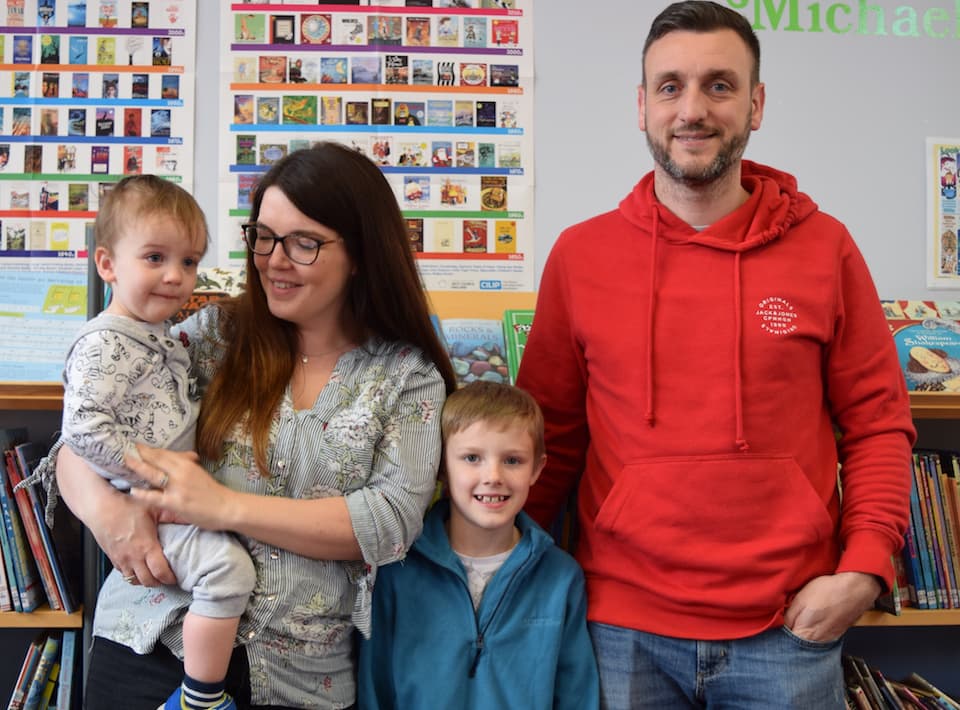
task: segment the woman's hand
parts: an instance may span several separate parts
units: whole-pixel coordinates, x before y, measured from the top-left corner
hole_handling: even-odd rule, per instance
[[[89,528],[100,547],[128,582],[152,586],[176,583],[176,578],[164,555],[157,536],[156,516],[150,509],[115,489],[95,472],[65,445],[59,452],[57,459],[57,479],[60,492],[64,500],[78,518]]]
[[[164,522],[173,520],[210,530],[228,529],[226,512],[238,494],[218,482],[199,465],[197,453],[191,452],[175,452],[137,444],[140,460],[129,457],[125,462],[130,469],[150,485],[152,489],[133,489],[130,494],[142,504],[162,512]]]

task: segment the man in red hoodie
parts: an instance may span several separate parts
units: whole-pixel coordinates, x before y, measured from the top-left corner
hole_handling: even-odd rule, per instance
[[[899,550],[908,518],[910,451],[915,437],[905,385],[870,274],[847,229],[799,191],[792,175],[741,159],[750,133],[761,125],[765,94],[759,79],[759,43],[746,18],[717,3],[690,0],[671,5],[655,19],[644,48],[638,109],[656,166],[614,210],[564,230],[551,251],[541,281],[535,320],[517,382],[537,397],[547,421],[548,464],[526,508],[542,524],[550,524],[575,486],[578,491],[579,546],[576,554],[586,573],[591,630],[600,666],[605,708],[844,708],[840,637],[892,582],[891,555]]]

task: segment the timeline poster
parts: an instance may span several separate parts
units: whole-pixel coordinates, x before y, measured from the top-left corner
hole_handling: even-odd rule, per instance
[[[960,256],[957,251],[960,238],[960,207],[957,194],[958,186],[957,171],[960,160],[960,139],[928,138],[926,142],[926,164],[928,208],[927,250],[928,260],[928,288],[960,288]]]
[[[422,0],[416,4],[395,0],[378,4],[334,5],[222,3],[221,8],[221,72],[219,169],[218,264],[240,265],[245,254],[239,226],[249,218],[251,195],[260,176],[285,154],[320,141],[337,141],[364,153],[380,166],[401,207],[423,280],[429,290],[534,291],[533,49],[532,0]]]
[[[154,173],[177,182],[192,192],[196,0],[133,1],[129,0],[0,0],[0,278],[6,284],[33,272],[40,289],[38,304],[4,302],[0,317],[41,328],[49,324],[50,308],[42,293],[74,291],[75,274],[86,274],[87,239],[102,198],[125,174]],[[79,317],[72,311],[76,304],[71,295],[69,316],[84,321],[86,302],[81,300]],[[64,351],[73,330],[60,327]],[[59,381],[63,353],[53,375]],[[4,363],[15,367],[5,352]],[[38,374],[28,366],[23,373]]]

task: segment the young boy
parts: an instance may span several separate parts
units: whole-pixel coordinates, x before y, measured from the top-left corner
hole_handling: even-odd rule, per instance
[[[372,638],[361,642],[358,677],[358,709],[395,708],[406,710],[465,707],[475,710],[511,708],[591,710],[599,705],[598,671],[585,620],[586,604],[582,572],[570,556],[553,545],[552,539],[521,510],[545,463],[542,414],[532,396],[512,386],[479,381],[450,394],[442,411],[443,475],[448,495],[427,514],[423,533],[404,560],[380,569],[373,597]]]
[[[106,310],[83,326],[68,354],[64,375],[65,383],[62,440],[119,490],[145,484],[123,465],[126,457],[137,457],[136,442],[177,450],[192,450],[199,404],[189,375],[190,363],[185,345],[171,336],[168,322],[189,298],[196,284],[198,264],[207,247],[207,230],[203,213],[191,195],[173,183],[149,174],[123,178],[106,197],[95,221],[95,263],[100,277],[111,287],[112,298]],[[245,548],[233,536],[185,525],[165,524],[159,527],[161,544],[182,588],[194,595],[183,624],[184,681],[162,708],[213,708],[223,710],[237,707],[223,688],[240,616],[255,584],[255,570]],[[131,570],[122,580],[133,584],[137,579]]]

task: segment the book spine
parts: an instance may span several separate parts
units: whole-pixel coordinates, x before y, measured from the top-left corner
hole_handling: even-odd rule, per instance
[[[942,494],[941,478],[942,474],[941,459],[939,453],[934,453],[929,456],[931,465],[927,468],[930,479],[928,483],[933,501],[933,515],[945,585],[945,598],[948,608],[957,608],[960,604],[960,600],[953,571],[946,520],[946,509]]]
[[[52,667],[45,687],[40,699],[37,710],[47,710],[50,706],[50,702],[54,695],[55,688],[58,684],[60,669],[59,661],[55,661]]]
[[[32,642],[28,648],[23,661],[20,672],[6,710],[22,710],[25,698],[36,669],[44,643],[41,637]]]
[[[926,453],[922,458],[922,469],[924,476],[925,495],[927,500],[928,528],[933,546],[932,551],[937,577],[939,608],[946,609],[951,607],[950,587],[949,580],[944,563],[945,559],[943,552],[942,533],[939,516],[935,482],[936,478],[935,466],[932,455]]]
[[[34,561],[29,551],[28,545],[17,505],[14,501],[12,490],[7,473],[7,467],[3,464],[0,468],[0,476],[3,480],[0,492],[6,502],[5,513],[9,513],[10,528],[8,532],[15,557],[19,592],[22,612],[33,612],[39,604],[42,591],[38,580]]]
[[[60,671],[56,697],[56,707],[60,710],[71,710],[72,699],[73,681],[75,670],[75,662],[77,638],[77,630],[64,630],[61,646]]]
[[[951,554],[955,577],[958,581],[958,588],[960,588],[960,492],[958,492],[957,482],[960,477],[960,463],[956,452],[950,452],[944,461],[944,476],[943,483],[945,494],[945,499],[948,510],[947,518],[952,536]]]
[[[23,705],[23,710],[38,710],[41,699],[46,688],[53,664],[57,661],[59,654],[59,636],[51,635],[46,639]]]
[[[918,608],[923,609],[929,609],[936,608],[936,601],[929,566],[930,562],[928,558],[920,497],[919,459],[917,454],[913,454],[912,460],[911,501],[911,527],[916,545],[919,573],[917,584]]]
[[[952,467],[952,455],[948,453],[942,453],[938,459],[937,476],[938,492],[941,500],[945,546],[946,561],[950,578],[952,582],[952,608],[960,608],[960,570],[958,570],[957,532],[953,519],[953,510],[952,485],[947,472]]]
[[[928,585],[928,591],[934,596],[927,598],[930,602],[930,608],[944,608],[942,582],[937,569],[937,558],[933,536],[933,527],[930,515],[930,501],[928,488],[926,484],[926,463],[923,456],[918,456],[915,473],[917,477],[917,482],[921,513],[921,523],[919,527],[922,531],[925,544],[923,552],[925,578]]]
[[[5,558],[0,548],[0,611],[13,611],[14,608],[9,583],[7,577]]]
[[[19,592],[19,584],[16,567],[16,558],[9,537],[8,530],[12,532],[12,523],[10,519],[5,491],[5,483],[0,475],[0,519],[0,547],[3,553],[3,561],[14,611],[21,612],[22,610]]]
[[[14,492],[14,497],[20,513],[20,517],[33,558],[37,568],[43,589],[51,609],[56,610],[63,610],[56,584],[40,535],[26,489],[21,489]],[[22,481],[13,452],[7,452],[7,471],[12,489]]]

